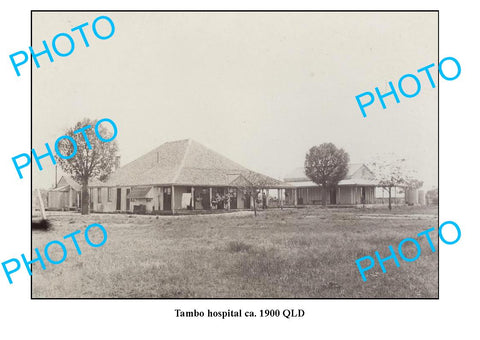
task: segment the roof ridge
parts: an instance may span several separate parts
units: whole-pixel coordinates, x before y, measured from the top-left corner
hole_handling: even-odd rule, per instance
[[[188,139],[188,143],[183,156],[180,164],[177,171],[172,180],[172,183],[174,183],[177,181],[181,171],[183,168],[184,167],[188,152],[192,143],[192,139]]]

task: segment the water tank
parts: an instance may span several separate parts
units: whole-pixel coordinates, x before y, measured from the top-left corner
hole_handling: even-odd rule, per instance
[[[416,189],[407,189],[406,192],[406,203],[409,205],[417,205],[418,203],[418,190]]]
[[[423,205],[427,204],[425,202],[425,191],[423,190],[419,190],[418,193],[418,201],[419,205]]]

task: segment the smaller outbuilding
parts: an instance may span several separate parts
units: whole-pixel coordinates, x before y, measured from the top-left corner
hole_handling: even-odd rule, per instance
[[[81,203],[81,186],[77,183],[67,176],[63,175],[58,182],[54,188],[50,189],[47,193],[47,203],[48,201],[47,210],[79,210]]]

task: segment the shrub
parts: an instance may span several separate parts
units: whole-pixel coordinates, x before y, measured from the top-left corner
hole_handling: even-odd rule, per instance
[[[31,226],[32,230],[42,230],[46,231],[50,229],[51,225],[51,223],[46,219],[41,219],[40,221],[36,221],[32,220]]]

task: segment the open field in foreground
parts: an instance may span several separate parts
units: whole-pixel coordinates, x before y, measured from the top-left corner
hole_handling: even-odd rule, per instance
[[[33,247],[38,247],[42,253],[45,245],[52,240],[63,240],[63,236],[78,229],[83,230],[77,237],[82,254],[78,255],[71,240],[64,240],[68,253],[67,260],[58,266],[47,262],[47,269],[43,271],[38,263],[33,264],[33,298],[55,297],[96,298],[100,297],[145,298],[279,298],[350,298],[389,297],[438,298],[438,252],[432,253],[425,238],[418,239],[423,249],[418,261],[407,263],[400,259],[401,268],[397,268],[392,260],[386,261],[387,273],[383,273],[378,265],[367,273],[367,282],[363,282],[354,260],[367,255],[374,256],[376,250],[386,258],[389,244],[396,249],[400,241],[407,237],[415,238],[419,232],[435,226],[435,232],[430,233],[438,250],[438,221],[437,208],[398,207],[390,214],[387,209],[323,209],[319,206],[300,209],[274,209],[262,212],[255,218],[252,212],[239,212],[221,215],[183,216],[149,216],[114,214],[94,214],[87,216],[71,213],[58,213],[49,217],[53,227],[49,232],[33,231]],[[108,230],[108,240],[101,248],[88,247],[83,232],[90,223],[100,223]],[[54,246],[48,251],[51,257],[58,260],[63,256],[59,246]],[[404,246],[405,256],[412,257],[416,254],[412,244]],[[92,241],[99,242],[102,232],[92,228]]]

